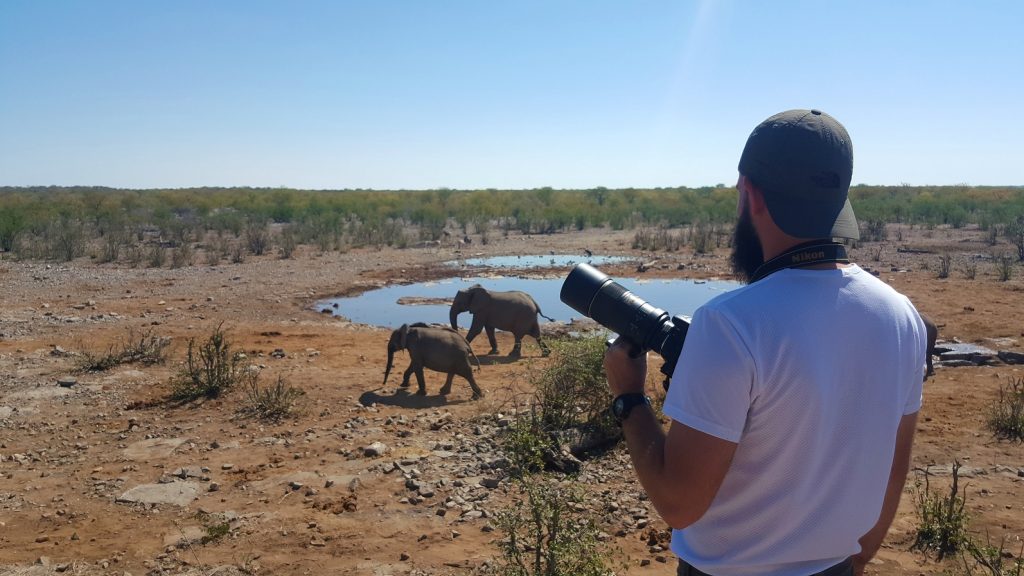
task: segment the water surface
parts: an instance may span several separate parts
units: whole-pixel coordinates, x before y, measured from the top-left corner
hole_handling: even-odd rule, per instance
[[[341,316],[355,322],[384,327],[396,328],[404,323],[421,322],[448,324],[451,298],[460,290],[479,283],[489,290],[500,291],[519,290],[529,293],[539,305],[545,315],[564,322],[582,318],[580,314],[560,301],[559,295],[564,278],[537,279],[510,277],[482,277],[478,278],[456,278],[405,285],[395,285],[369,291],[355,297],[335,298],[317,302],[316,310],[329,309],[334,315]],[[700,305],[714,297],[739,286],[737,282],[669,279],[612,278],[617,282],[641,298],[673,315],[691,315]],[[468,311],[458,317],[460,328],[468,328],[472,318]],[[432,303],[415,305],[407,303],[425,301]]]

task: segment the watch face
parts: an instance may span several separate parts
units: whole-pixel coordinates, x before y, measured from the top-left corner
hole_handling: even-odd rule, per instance
[[[612,408],[612,413],[618,418],[622,418],[625,407],[625,401],[623,397],[619,397],[614,400]]]

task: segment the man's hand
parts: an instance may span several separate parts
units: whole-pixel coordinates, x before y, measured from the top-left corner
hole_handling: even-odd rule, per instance
[[[636,346],[630,340],[620,337],[607,349],[604,359],[604,366],[606,373],[610,392],[613,397],[626,393],[644,393],[647,373],[647,354],[643,353],[632,358],[631,354],[636,352]]]

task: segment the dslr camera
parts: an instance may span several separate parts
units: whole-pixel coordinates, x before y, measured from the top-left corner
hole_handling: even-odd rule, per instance
[[[664,311],[649,304],[589,264],[581,263],[574,267],[564,281],[560,291],[560,300],[573,309],[633,343],[637,354],[653,350],[665,359],[660,371],[665,375],[663,386],[667,390],[684,342],[692,317],[678,315],[671,317]]]

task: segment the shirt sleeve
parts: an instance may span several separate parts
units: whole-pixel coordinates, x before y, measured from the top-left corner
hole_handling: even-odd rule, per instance
[[[748,412],[754,397],[754,364],[752,354],[733,324],[719,311],[706,306],[697,310],[693,318],[670,384],[662,411],[672,419],[697,430],[731,442],[738,443],[744,431]]]

